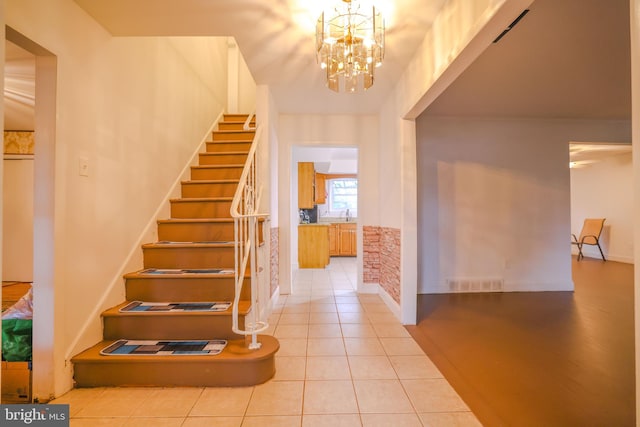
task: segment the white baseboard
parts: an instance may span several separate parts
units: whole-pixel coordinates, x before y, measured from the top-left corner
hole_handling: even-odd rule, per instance
[[[369,294],[378,294],[379,292],[380,287],[378,283],[362,283],[361,287],[358,289],[358,293]]]
[[[401,310],[400,306],[388,293],[385,289],[378,285],[379,290],[379,294],[381,298],[396,317],[401,323],[401,314]]]

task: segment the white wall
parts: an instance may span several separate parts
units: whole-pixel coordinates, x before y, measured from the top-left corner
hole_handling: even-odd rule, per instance
[[[632,81],[632,148],[634,153],[633,164],[633,180],[634,218],[640,218],[640,154],[640,110],[640,0],[630,0],[630,21]],[[636,381],[636,425],[640,424],[640,374],[640,352],[636,343],[640,343],[640,316],[635,315],[635,335],[636,349],[635,353]],[[635,268],[634,275],[634,301],[636,309],[640,306],[640,268]],[[636,223],[634,230],[634,246],[640,249],[640,227]],[[640,265],[640,250],[636,250],[634,254],[635,266]]]
[[[33,166],[33,159],[21,159],[19,160],[4,160],[4,180],[2,204],[2,245],[2,266],[2,281],[18,281],[31,282],[33,278]]]
[[[571,229],[573,234],[579,236],[585,218],[606,218],[605,224],[600,240],[605,256],[608,260],[633,263],[633,253],[634,249],[633,240],[634,221],[633,204],[633,178],[632,155],[628,153],[605,158],[598,162],[584,167],[571,169]],[[583,255],[600,259],[601,255],[597,247],[585,245],[582,250]],[[574,245],[573,252],[577,254],[577,250]]]
[[[572,290],[570,251],[570,194],[568,141],[604,137],[622,141],[629,133],[629,123],[622,122],[563,121],[435,118],[423,116],[417,120],[418,169],[419,293],[434,293],[447,292],[446,279],[503,279],[505,291]]]
[[[287,269],[281,276],[281,293],[291,293],[291,281],[287,280],[293,267],[297,264],[297,229],[298,221],[297,196],[297,161],[313,160],[293,158],[293,146],[310,147],[358,147],[359,210],[358,217],[358,287],[362,288],[362,225],[378,225],[378,192],[379,166],[378,151],[379,137],[378,118],[374,116],[330,116],[308,115],[281,115],[278,126],[279,152],[279,172],[278,176],[279,186],[278,192],[279,206],[280,243],[286,242],[287,250],[280,253],[281,269]]]
[[[151,217],[219,112],[225,107],[227,94],[226,39],[200,38],[189,39],[137,38],[113,38],[71,0],[5,0],[5,23],[57,55],[57,109],[55,159],[55,218],[49,218],[55,223],[56,251],[52,256],[56,274],[52,284],[34,284],[34,299],[40,290],[48,298],[55,293],[56,299],[65,302],[60,310],[56,304],[55,322],[51,322],[57,338],[50,345],[65,349],[73,341],[105,289],[114,281],[123,281],[119,275],[124,262]],[[71,387],[70,369],[64,367],[64,360],[57,360],[54,367],[55,387],[51,394],[59,394]],[[77,350],[99,341],[101,337],[100,319],[94,319],[94,325]],[[89,161],[89,177],[78,176],[78,160],[82,157]],[[108,299],[106,306],[122,301],[124,293],[121,285]],[[42,338],[35,325],[35,340]]]

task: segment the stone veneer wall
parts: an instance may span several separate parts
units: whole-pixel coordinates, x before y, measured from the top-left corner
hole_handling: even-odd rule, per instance
[[[271,250],[270,257],[270,269],[271,273],[270,282],[270,295],[273,295],[278,286],[279,282],[279,228],[271,228],[270,233],[270,246]]]
[[[363,226],[363,283],[380,283],[380,234],[381,228],[372,226]]]
[[[381,232],[380,247],[380,285],[399,305],[400,301],[400,285],[401,251],[401,235],[399,229],[383,227]]]
[[[401,258],[400,235],[400,230],[393,228],[370,226],[363,226],[363,283],[378,283],[399,305],[400,301],[400,262]]]

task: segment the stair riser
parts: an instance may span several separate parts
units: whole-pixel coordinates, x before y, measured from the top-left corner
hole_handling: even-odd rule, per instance
[[[152,362],[142,363],[128,359],[114,360],[109,363],[85,363],[78,361],[74,363],[74,378],[78,387],[148,386],[185,387],[229,387],[250,386],[263,383],[272,378],[275,373],[275,359],[270,357],[247,364],[232,360],[226,361],[215,361],[216,356],[208,356],[212,361],[186,360],[181,362],[169,361],[163,361],[161,356]]]
[[[169,301],[178,302],[234,301],[235,278],[202,279],[196,278],[172,278],[159,276],[161,277],[126,279],[126,300],[131,301],[164,302]],[[240,300],[250,300],[250,279],[244,279]]]
[[[249,115],[248,114],[228,113],[223,115],[223,121],[221,122],[245,122],[247,119]],[[255,115],[252,119],[252,122],[256,121],[255,120]]]
[[[214,165],[237,164],[245,164],[248,155],[244,153],[230,154],[201,153],[199,156],[199,165]]]
[[[233,246],[229,247],[217,248],[179,248],[169,247],[143,248],[144,268],[185,268],[194,269],[217,268],[233,268],[235,264],[235,254]]]
[[[182,183],[182,198],[204,198],[227,197],[233,197],[238,186],[237,182],[225,183],[206,183],[191,182],[187,183]]]
[[[252,141],[255,135],[255,131],[246,131],[240,130],[238,131],[226,131],[228,132],[220,131],[214,131],[212,135],[212,141],[217,141]]]
[[[232,221],[227,223],[208,223],[204,224],[196,223],[160,223],[158,226],[158,232],[159,240],[164,241],[186,242],[203,241],[234,241],[234,226]]]
[[[232,320],[231,315],[195,315],[191,313],[187,315],[179,315],[141,314],[133,315],[124,313],[118,316],[110,316],[104,317],[104,339],[109,340],[125,339],[154,340],[179,340],[202,339],[237,339],[243,337],[231,332]],[[244,329],[244,315],[239,315],[239,327]]]
[[[246,120],[245,118],[244,121],[240,121],[240,120],[232,122],[222,122],[218,123],[218,130],[237,130],[239,131],[244,130],[244,124]],[[255,127],[255,121],[253,121],[249,123],[250,128],[251,127]]]
[[[231,142],[206,142],[206,152],[213,153],[233,151],[247,151],[250,149],[251,143],[250,139],[245,141]]]
[[[232,221],[227,223],[159,223],[158,228],[159,241],[186,242],[229,242],[234,241],[234,226]],[[261,221],[258,226],[258,235],[260,244],[264,243],[263,224]]]
[[[216,180],[235,179],[239,179],[242,173],[242,167],[217,167],[207,168],[191,167],[191,180]]]
[[[230,218],[231,201],[190,201],[183,199],[184,200],[174,201],[171,202],[171,217],[176,218],[185,219],[189,218],[194,219],[221,218]]]

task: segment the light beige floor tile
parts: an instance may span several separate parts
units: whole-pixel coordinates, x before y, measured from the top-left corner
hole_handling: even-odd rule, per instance
[[[371,322],[374,329],[379,337],[383,338],[410,338],[411,336],[405,328],[400,324],[396,321],[393,323],[377,323]]]
[[[110,417],[130,417],[136,409],[142,404],[142,398],[138,399],[130,399],[122,397],[116,398],[111,397],[107,398],[94,399],[85,406],[82,410],[78,411],[77,416],[82,418],[91,417],[109,418]]]
[[[142,388],[140,387],[111,387],[109,388],[105,388],[103,392],[100,396],[100,399],[117,399],[121,398],[135,400],[142,400],[148,397],[150,392],[161,389],[161,387]]]
[[[342,337],[342,330],[339,323],[332,323],[330,324],[311,324],[309,327],[309,332],[308,334],[309,338],[338,338]]]
[[[177,387],[173,388],[150,389],[142,405],[135,410],[132,416],[137,417],[186,417],[203,392],[203,388],[193,387]]]
[[[389,356],[400,355],[424,355],[424,352],[422,350],[412,338],[379,338],[385,351]]]
[[[385,352],[378,338],[344,338],[344,341],[347,354],[352,356],[361,355],[385,355]]]
[[[278,324],[278,326],[283,325],[305,325],[309,323],[309,313],[307,312],[305,313],[283,313],[280,317]]]
[[[303,427],[362,427],[359,414],[343,414],[341,415],[303,415],[302,426]]]
[[[309,322],[311,324],[320,324],[335,323],[335,324],[339,323],[339,320],[337,312],[311,312]]]
[[[470,411],[466,405],[445,379],[423,379],[421,380],[401,380],[402,384],[415,408],[418,413],[435,412],[447,412]]]
[[[359,294],[358,297],[361,303],[365,304],[368,303],[381,304],[385,304],[384,303],[378,294]]]
[[[308,357],[307,359],[306,380],[346,380],[351,379],[349,364],[345,356],[318,356],[316,357]]]
[[[335,305],[335,297],[331,294],[327,294],[325,295],[318,295],[312,296],[310,301],[311,303],[311,311],[315,311],[313,309],[315,304],[330,304]]]
[[[471,412],[445,412],[441,413],[423,413],[419,415],[424,425],[430,427],[482,427],[482,425]]]
[[[277,415],[301,415],[302,411],[302,400],[304,385],[304,381],[272,381],[261,385],[256,386],[248,407],[246,413],[247,416]]]
[[[355,337],[366,338],[377,337],[377,336],[371,324],[361,324],[353,323],[355,324],[342,323],[341,326],[343,337]]]
[[[242,425],[242,427],[299,427],[301,423],[301,416],[249,416],[244,418]]]
[[[87,397],[80,395],[73,395],[68,393],[50,402],[53,404],[69,404],[69,416],[74,417],[83,409],[96,398]]]
[[[123,427],[128,418],[71,418],[69,425],[71,427]]]
[[[308,325],[286,325],[280,324],[276,327],[275,334],[275,338],[306,338],[308,335]]]
[[[414,409],[401,384],[398,380],[354,380],[354,385],[356,392],[360,413],[414,413]]]
[[[204,390],[189,414],[189,416],[242,416],[245,412],[253,391],[253,387],[214,387],[210,388],[205,388]]]
[[[369,324],[370,322],[366,314],[367,313],[361,313],[339,312],[339,319],[341,323],[345,324],[345,323]]]
[[[393,313],[389,312],[367,312],[367,316],[368,316],[371,323],[375,325],[376,324],[386,324],[399,325],[399,320]]]
[[[397,379],[397,376],[387,356],[349,356],[349,363],[351,374],[353,379]]]
[[[273,378],[274,381],[304,380],[306,367],[306,357],[296,356],[280,356],[276,355],[275,361],[276,365],[276,372]]]
[[[277,356],[306,356],[307,352],[307,338],[278,338],[280,346]]]
[[[308,341],[307,352],[307,356],[342,356],[346,354],[342,338],[309,338]]]
[[[134,418],[128,418],[127,420],[123,425],[123,427],[181,427],[185,419],[181,417],[170,418],[154,417],[138,417]]]
[[[306,381],[304,395],[304,406],[303,410],[305,415],[310,414],[343,414],[347,413],[358,414],[358,408],[352,382],[350,381]]]
[[[356,296],[348,296],[341,294],[340,296],[336,294],[335,300],[336,304],[355,304],[360,305],[360,301],[358,297]]]
[[[188,417],[185,421],[181,427],[213,427],[211,426],[220,427],[240,427],[242,423],[243,417]]]
[[[282,314],[304,313],[306,313],[310,312],[309,311],[310,303],[300,303],[298,304],[293,304],[289,305],[289,304],[285,305],[282,311]]]
[[[360,313],[364,312],[364,310],[362,306],[358,303],[338,303],[340,304],[336,304],[337,311],[343,313]]]
[[[391,427],[389,426],[398,427],[422,427],[422,424],[417,414],[361,414],[363,427]]]
[[[337,312],[336,304],[334,303],[321,303],[313,302],[310,306],[310,312],[313,313],[333,313]],[[325,298],[329,298],[327,297],[322,297]]]
[[[425,355],[423,356],[390,356],[389,359],[400,379],[418,379],[439,378],[443,378],[442,374],[428,357]]]
[[[370,313],[391,313],[391,311],[387,305],[381,300],[377,301],[369,302],[363,302],[362,305],[367,312]]]

